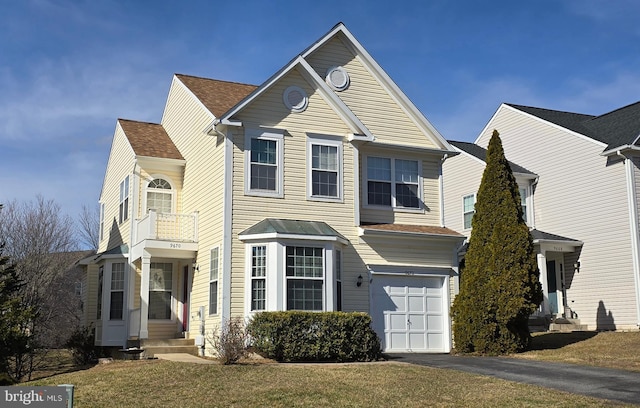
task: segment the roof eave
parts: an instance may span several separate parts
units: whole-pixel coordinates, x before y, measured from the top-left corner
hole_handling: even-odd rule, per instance
[[[358,227],[358,236],[373,235],[391,235],[409,237],[420,238],[418,237],[427,238],[441,238],[457,240],[463,240],[467,238],[463,235],[457,234],[444,234],[423,232],[409,231],[384,230],[369,228]]]

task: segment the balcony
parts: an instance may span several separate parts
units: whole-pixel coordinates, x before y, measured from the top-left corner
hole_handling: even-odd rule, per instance
[[[186,258],[193,257],[195,251],[197,251],[198,235],[198,213],[187,214],[169,213],[158,213],[154,210],[150,210],[146,216],[134,223],[134,235],[132,251],[133,259],[140,257],[145,250],[154,256],[165,256],[175,258]]]

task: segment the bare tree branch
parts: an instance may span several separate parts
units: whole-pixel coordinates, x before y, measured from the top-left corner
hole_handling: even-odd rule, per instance
[[[79,226],[78,231],[79,240],[82,245],[90,249],[97,250],[99,245],[99,205],[91,206],[83,205],[82,210],[79,216],[78,221]]]

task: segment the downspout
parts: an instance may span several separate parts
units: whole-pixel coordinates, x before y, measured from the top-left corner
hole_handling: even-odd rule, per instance
[[[126,292],[126,300],[127,308],[125,316],[125,329],[126,335],[124,348],[126,347],[128,338],[131,337],[132,333],[130,333],[131,325],[131,313],[134,309],[135,287],[135,269],[132,258],[131,250],[133,246],[137,241],[137,226],[135,220],[138,213],[134,210],[138,208],[139,190],[138,164],[136,159],[132,173],[132,185],[130,186],[131,196],[131,207],[130,232],[129,247],[128,251],[127,268],[129,276],[128,285]],[[138,328],[141,322],[137,322]],[[136,336],[140,336],[137,332]]]
[[[531,194],[530,201],[531,209],[530,213],[531,217],[530,229],[535,229],[536,227],[535,222],[536,218],[535,213],[535,189],[539,181],[539,176],[535,178],[531,184]]]
[[[619,150],[615,152],[619,157],[623,158],[624,162],[626,176],[627,192],[631,238],[632,255],[636,300],[636,315],[637,325],[640,326],[640,266],[638,257],[640,252],[639,246],[638,215],[638,210],[635,202],[636,192],[634,180],[634,168],[632,160],[624,155]]]
[[[445,161],[449,156],[446,152],[442,157],[439,171],[438,180],[439,188],[439,192],[440,222],[440,226],[445,228],[445,221],[444,200],[444,196],[443,173],[443,166]]]
[[[360,226],[360,169],[360,157],[358,148],[352,143],[353,151],[353,163],[354,185],[354,223],[356,227]]]
[[[231,317],[231,272],[232,264],[231,260],[232,250],[232,215],[233,193],[233,147],[231,131],[228,126],[224,138],[223,156],[224,164],[224,170],[223,181],[224,185],[223,192],[223,224],[222,263],[223,267],[222,272],[222,290],[221,325],[224,325]]]

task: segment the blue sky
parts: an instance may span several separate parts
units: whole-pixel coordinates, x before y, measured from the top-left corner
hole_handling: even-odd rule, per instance
[[[173,73],[180,73],[258,85],[341,20],[445,138],[472,142],[502,102],[593,114],[600,114],[640,100],[640,2],[634,0],[478,1],[425,0],[397,1],[273,1],[21,0],[0,0],[0,202],[34,200],[37,194],[56,201],[68,215],[76,217],[82,206],[97,203],[117,117],[159,123]]]

